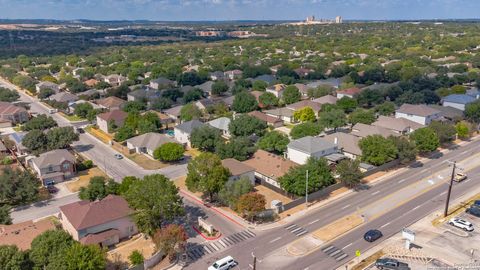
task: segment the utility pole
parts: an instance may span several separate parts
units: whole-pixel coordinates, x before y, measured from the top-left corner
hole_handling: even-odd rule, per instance
[[[309,173],[307,169],[306,171],[306,187],[305,202],[307,208],[308,206],[308,173]]]
[[[455,177],[456,161],[454,161],[453,164],[452,168],[452,172],[451,177],[447,194],[447,196],[444,213],[444,217],[446,217],[448,216],[448,212],[449,202],[451,194],[454,178]]]
[[[251,254],[253,258],[253,262],[252,266],[251,266],[253,270],[256,270],[256,257],[253,252]]]

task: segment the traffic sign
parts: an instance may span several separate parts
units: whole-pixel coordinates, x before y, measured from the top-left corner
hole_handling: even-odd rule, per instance
[[[355,257],[360,257],[361,255],[361,254],[360,250],[356,250],[355,255],[357,256]]]

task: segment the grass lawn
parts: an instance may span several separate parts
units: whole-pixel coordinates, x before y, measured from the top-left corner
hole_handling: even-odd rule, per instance
[[[202,153],[197,149],[193,148],[189,148],[191,149],[187,149],[185,152],[186,157],[187,156],[196,157]]]
[[[107,258],[111,261],[119,261],[124,263],[128,265],[130,260],[128,258],[132,252],[136,250],[140,252],[144,257],[146,259],[150,258],[154,254],[155,250],[155,246],[153,242],[149,237],[149,239],[145,239],[142,234],[138,234],[131,239],[117,244],[115,248],[107,252]]]
[[[86,119],[79,117],[75,115],[68,115],[61,112],[59,112],[60,115],[65,118],[69,121],[74,121],[72,122],[79,121],[85,121]]]
[[[91,169],[79,172],[77,178],[76,176],[76,180],[69,181],[66,185],[68,189],[72,192],[76,192],[80,190],[81,187],[86,187],[89,183],[91,177],[98,176],[102,176],[108,178],[108,176],[101,170],[97,167],[96,167],[91,168]]]
[[[155,170],[167,167],[170,164],[161,162],[162,161],[155,160],[143,154],[135,153],[130,153],[128,149],[128,148],[125,147],[118,144],[119,143],[113,143],[112,148],[116,150],[126,157],[127,158],[131,160],[141,167],[147,170]]]
[[[16,125],[18,126],[13,127],[13,130],[17,132],[21,132],[22,130],[21,129],[21,125]]]
[[[355,270],[360,270],[364,269],[375,262],[377,259],[381,258],[385,255],[383,251],[381,250],[380,250],[369,257],[363,260],[359,263],[355,265],[350,269]]]

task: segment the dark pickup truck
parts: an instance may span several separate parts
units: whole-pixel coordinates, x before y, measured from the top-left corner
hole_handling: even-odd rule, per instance
[[[378,259],[375,263],[375,267],[376,265],[377,269],[382,269],[401,270],[410,270],[410,267],[405,263],[397,261],[399,260],[388,258],[381,258],[383,259]]]

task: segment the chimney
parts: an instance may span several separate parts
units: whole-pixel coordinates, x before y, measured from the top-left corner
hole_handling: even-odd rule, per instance
[[[338,139],[336,136],[334,139],[334,144],[337,145],[338,145]]]

